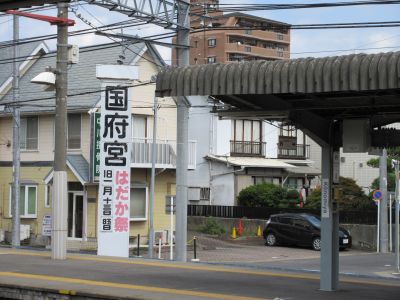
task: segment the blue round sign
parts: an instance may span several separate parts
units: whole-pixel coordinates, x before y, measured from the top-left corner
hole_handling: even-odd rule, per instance
[[[374,190],[373,193],[373,198],[376,199],[381,199],[383,194],[382,193],[380,190]]]

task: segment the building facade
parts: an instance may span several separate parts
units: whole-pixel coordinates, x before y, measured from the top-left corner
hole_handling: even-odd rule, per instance
[[[99,109],[101,93],[107,85],[132,85],[132,130],[130,236],[134,239],[139,233],[146,243],[148,233],[151,161],[151,152],[153,137],[154,111],[154,83],[149,81],[164,63],[154,48],[150,45],[142,43],[128,46],[116,44],[99,45],[81,49],[80,62],[69,67],[67,146],[68,200],[68,248],[85,248],[96,249],[98,190],[98,182],[94,176],[96,167],[95,142],[95,114]],[[20,66],[21,75],[20,84],[21,118],[20,132],[21,142],[21,187],[20,208],[21,224],[28,228],[32,243],[44,244],[49,243],[44,224],[51,217],[54,144],[54,92],[43,92],[41,87],[30,82],[33,77],[44,71],[46,66],[55,66],[55,53],[49,52],[44,44],[28,44],[20,47],[21,55],[31,57]],[[159,103],[158,118],[159,129],[156,134],[158,154],[156,158],[156,177],[154,215],[154,230],[164,238],[170,233],[170,217],[166,210],[166,200],[175,194],[176,143],[176,110],[174,100],[164,97]],[[12,176],[12,116],[10,112],[12,102],[11,79],[11,69],[7,63],[0,73],[1,89],[0,105],[5,107],[0,116],[0,135],[2,142],[0,146],[0,229],[7,233],[11,231],[11,213],[10,209]],[[137,70],[138,77],[134,80],[129,79],[124,72],[119,72],[121,65],[116,63],[122,52],[126,58],[123,65]],[[11,54],[11,48],[3,48],[0,52],[0,59],[7,59]]]
[[[290,33],[289,24],[241,13],[236,13],[224,14],[218,10],[218,1],[208,1],[191,1],[192,6],[190,42],[190,64],[200,64],[223,63],[235,61],[262,60],[273,60],[286,59],[290,58]],[[176,56],[176,52],[173,50],[172,61],[172,65],[177,65]],[[172,41],[176,42],[176,38]]]
[[[214,104],[207,97],[199,96],[191,96],[189,98],[193,106],[190,110],[189,117],[189,139],[196,139],[197,143],[196,158],[196,167],[188,172],[189,204],[219,205],[230,206],[237,205],[237,197],[241,190],[251,185],[262,183],[272,183],[300,191],[304,187],[308,189],[313,178],[320,175],[320,170],[314,167],[309,155],[308,139],[300,130],[295,130],[290,126],[283,126],[279,124],[269,123],[261,119],[222,119],[215,113],[210,112]]]

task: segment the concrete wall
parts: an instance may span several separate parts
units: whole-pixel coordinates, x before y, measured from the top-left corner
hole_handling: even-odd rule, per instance
[[[350,224],[341,224],[341,226],[349,230],[352,237],[352,248],[370,251],[376,251],[376,225]],[[261,230],[263,230],[265,226],[266,220],[248,219],[242,219],[244,230],[244,235],[255,235],[257,231],[258,226],[261,226]],[[188,219],[188,230],[192,231],[196,231],[207,222],[208,217],[201,217],[189,216]],[[238,227],[239,219],[229,218],[213,218],[226,230],[227,234],[231,233],[234,226]],[[394,226],[392,231],[394,233]]]

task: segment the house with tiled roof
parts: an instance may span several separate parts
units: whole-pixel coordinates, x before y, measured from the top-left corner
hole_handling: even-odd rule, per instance
[[[132,125],[130,237],[136,237],[139,233],[146,241],[148,233],[151,157],[151,151],[154,114],[153,108],[155,84],[150,81],[164,63],[154,46],[144,43],[123,44],[112,43],[81,48],[79,55],[79,63],[68,65],[68,113],[67,136],[68,198],[68,246],[96,248],[98,191],[98,182],[95,175],[96,163],[94,132],[95,114],[99,109],[102,93],[107,85],[132,85]],[[20,209],[21,224],[29,226],[31,241],[43,244],[49,243],[43,224],[51,213],[54,146],[55,91],[43,91],[43,87],[30,81],[48,67],[56,67],[56,53],[49,50],[45,43],[30,43],[19,46],[20,66],[20,94],[18,106],[21,112],[20,135],[21,164],[20,179],[21,184]],[[170,219],[165,210],[166,195],[175,195],[176,141],[176,115],[175,102],[169,98],[160,100],[158,112],[157,148],[159,154],[156,160],[155,213],[154,228],[167,234]],[[2,47],[0,51],[0,108],[0,211],[0,228],[9,236],[12,221],[10,209],[12,174],[12,108],[14,104],[12,96],[12,47]],[[132,80],[118,76],[118,68],[122,65],[137,67],[138,79]]]

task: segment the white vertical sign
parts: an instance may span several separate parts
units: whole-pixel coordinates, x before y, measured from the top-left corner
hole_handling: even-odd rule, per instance
[[[128,95],[128,88],[114,87],[106,87],[105,94],[102,98],[101,107],[100,132],[100,169],[98,215],[98,255],[110,256],[129,257],[130,196],[130,168],[131,146],[130,135],[131,137],[131,111],[130,98]]]
[[[330,209],[329,204],[330,193],[329,180],[329,179],[324,178],[326,179],[322,179],[321,194],[321,217],[324,218],[329,218]]]

